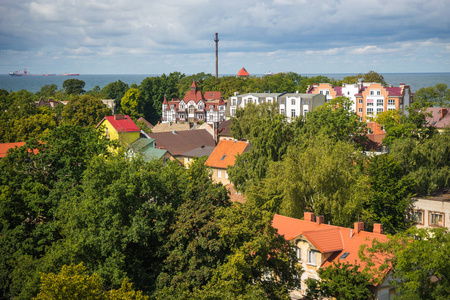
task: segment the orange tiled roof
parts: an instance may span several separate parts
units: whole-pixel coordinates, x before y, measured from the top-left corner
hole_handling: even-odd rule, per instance
[[[250,75],[246,70],[244,67],[238,72],[237,76],[250,76]]]
[[[321,253],[333,253],[323,262],[321,267],[331,266],[334,261],[348,262],[353,264],[357,264],[361,269],[367,265],[359,259],[358,252],[361,245],[365,244],[370,246],[373,239],[380,241],[387,241],[387,236],[383,234],[368,232],[363,230],[357,233],[354,229],[325,224],[320,224],[315,222],[287,217],[275,214],[272,222],[272,226],[277,229],[279,234],[284,236],[287,240],[291,240],[302,235],[308,239]],[[348,253],[346,258],[340,260],[341,254]],[[380,264],[375,262],[374,268],[378,268]]]
[[[0,143],[0,158],[2,158],[6,157],[7,153],[8,150],[12,148],[21,147],[25,145],[25,142],[17,142],[15,143]]]
[[[234,166],[235,161],[238,154],[242,154],[251,145],[244,141],[229,141],[221,140],[218,144],[205,163],[205,165],[216,168],[220,168],[225,169],[229,166]]]

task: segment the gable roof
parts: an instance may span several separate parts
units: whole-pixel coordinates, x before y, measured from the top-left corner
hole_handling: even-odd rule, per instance
[[[205,165],[216,168],[220,168],[225,169],[229,166],[234,166],[235,161],[238,154],[242,154],[242,153],[247,150],[252,146],[248,142],[242,141],[231,141],[221,140],[218,144],[205,163]]]
[[[198,130],[165,132],[159,132],[157,133],[153,132],[148,134],[151,138],[155,139],[155,147],[158,148],[167,150],[173,155],[183,155],[184,153],[202,146],[209,146],[214,147],[215,143],[214,139],[208,131],[203,129]]]
[[[155,159],[161,159],[168,151],[163,149],[159,149],[150,147],[140,152],[142,154],[144,161],[148,162],[149,161]]]
[[[237,76],[250,76],[250,75],[246,70],[244,67],[237,73]]]
[[[172,132],[173,130],[180,131],[185,131],[190,130],[190,125],[187,123],[175,123],[171,124],[168,122],[163,122],[165,123],[160,123],[156,125],[152,128],[152,132],[154,133],[163,132]]]
[[[433,114],[430,116],[425,118],[429,125],[435,126],[437,128],[445,128],[449,126],[450,126],[450,108],[432,107],[428,108],[427,108],[426,112]]]
[[[156,140],[152,139],[144,138],[139,138],[139,139],[130,144],[129,146],[133,151],[137,153],[138,152],[145,150],[145,149],[150,147],[153,148],[152,146],[154,141]]]
[[[140,130],[137,126],[128,115],[116,115],[112,116],[108,116],[104,117],[96,127],[97,128],[106,120],[110,123],[117,132],[140,132]]]
[[[215,147],[209,146],[200,146],[200,147],[193,149],[184,153],[183,152],[183,156],[188,157],[197,157],[210,156],[210,155],[213,151]]]
[[[333,253],[323,262],[321,267],[331,266],[333,262],[339,260],[348,262],[352,264],[356,264],[362,269],[368,264],[361,261],[358,255],[359,250],[361,245],[365,244],[370,246],[372,240],[387,241],[387,236],[383,234],[369,232],[362,230],[358,232],[354,229],[314,222],[315,221],[302,220],[275,214],[272,221],[272,226],[278,230],[278,234],[283,235],[286,240],[293,240],[298,237],[303,236],[317,248],[322,253]],[[349,254],[344,258],[339,258],[345,253]],[[376,268],[380,266],[380,263],[374,262]]]
[[[145,123],[147,127],[151,128],[155,127],[153,125],[144,118],[142,117],[141,117],[137,120],[138,122],[141,121]]]

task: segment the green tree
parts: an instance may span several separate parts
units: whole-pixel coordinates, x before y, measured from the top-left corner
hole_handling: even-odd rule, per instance
[[[81,80],[77,79],[68,79],[64,81],[62,86],[66,93],[66,94],[73,95],[79,95],[84,93],[86,91],[82,89],[85,87],[85,82]]]
[[[120,112],[120,104],[121,100],[124,96],[127,90],[130,88],[128,84],[125,83],[120,80],[108,84],[102,88],[101,93],[106,95],[106,98],[110,99],[114,99],[116,104],[116,110]]]
[[[278,114],[278,106],[274,104],[262,104],[258,105],[249,105],[244,109],[238,109],[236,112],[236,117],[232,119],[231,128],[231,132],[234,138],[239,139],[248,139],[253,147],[249,151],[237,157],[234,167],[229,168],[230,180],[234,183],[235,187],[240,190],[244,190],[254,182],[265,177],[268,166],[271,161],[280,161],[286,152],[289,144],[294,138],[294,130],[302,125],[301,118],[289,123],[284,115]]]
[[[450,254],[450,235],[447,228],[419,229],[413,227],[406,232],[392,236],[387,242],[380,242],[375,239],[371,247],[362,247],[360,250],[360,255],[364,261],[368,261],[368,269],[375,264],[381,264],[380,268],[372,268],[373,276],[379,276],[379,273],[384,272],[390,267],[394,279],[389,283],[395,287],[398,293],[397,299],[447,299],[450,292],[450,262],[447,258]]]
[[[418,90],[415,94],[414,101],[422,103],[426,106],[445,107],[450,107],[450,90],[447,85],[442,83],[438,83],[433,87],[425,87]]]
[[[320,136],[310,139],[307,143],[307,147],[302,150],[295,146],[290,147],[283,161],[271,164],[267,176],[257,184],[247,191],[248,201],[263,209],[291,217],[302,218],[305,211],[311,211],[318,215],[325,215],[325,220],[340,226],[351,226],[358,216],[365,220],[367,212],[364,208],[364,204],[368,201],[369,188],[367,179],[362,168],[364,158],[352,144],[340,141],[334,142],[327,137]]]
[[[303,143],[302,139],[312,137],[318,135],[326,135],[334,141],[343,141],[354,142],[359,144],[367,140],[367,129],[365,123],[359,122],[359,116],[351,110],[352,103],[350,99],[346,97],[337,97],[329,102],[317,108],[308,114],[302,129],[302,134],[297,136],[297,144],[301,144]]]
[[[54,97],[56,94],[58,88],[56,84],[52,84],[50,85],[45,85],[41,87],[40,91],[36,93],[37,96],[47,98]]]
[[[143,300],[148,299],[148,296],[144,296],[141,291],[134,291],[132,288],[132,284],[125,279],[123,280],[121,288],[116,290],[104,291],[101,281],[101,278],[96,274],[88,275],[85,267],[81,263],[77,265],[64,265],[59,274],[50,273],[46,274],[41,272],[41,286],[39,294],[33,299],[40,300],[66,299],[70,300],[75,299],[96,299],[103,300],[112,299]]]
[[[338,261],[337,263],[333,261],[333,265],[328,267],[319,269],[318,273],[320,280],[308,279],[306,282],[308,286],[307,295],[308,299],[322,299],[322,297],[333,297],[337,299],[346,299],[350,300],[357,299],[373,299],[374,297],[368,286],[372,280],[372,278],[368,273],[359,271],[359,266],[351,264],[347,262],[342,263]]]
[[[445,131],[441,134],[436,134],[429,138],[422,141],[419,141],[414,138],[409,138],[395,141],[391,147],[391,154],[403,170],[407,174],[415,181],[415,193],[420,194],[428,194],[441,188],[448,187],[450,183],[450,131]]]
[[[203,288],[204,292],[213,294],[212,299],[219,299],[221,295],[228,295],[236,299],[248,299],[257,295],[270,299],[289,299],[289,291],[300,284],[300,276],[302,272],[298,265],[292,245],[281,236],[277,235],[275,229],[271,226],[272,214],[257,209],[246,204],[235,203],[232,207],[219,209],[217,213],[219,220],[219,234],[222,241],[231,251],[223,265],[219,266],[215,275],[211,282]]]
[[[382,223],[385,231],[392,234],[407,229],[410,225],[407,221],[407,217],[411,204],[410,200],[413,194],[415,183],[405,172],[397,161],[389,154],[372,157],[368,162],[367,171],[368,169],[369,183],[371,192],[369,200],[365,206],[373,217],[369,224],[378,223]]]
[[[352,76],[348,76],[343,79],[343,82],[351,84],[354,83],[358,83],[358,80],[362,78],[365,82],[371,82],[380,83],[384,86],[388,85],[387,84],[383,76],[380,74],[374,71],[369,71],[368,73],[364,74],[360,74]]]
[[[136,119],[143,116],[142,110],[143,111],[142,105],[143,106],[140,89],[130,88],[125,94],[121,101],[121,112],[125,114],[130,116],[132,119]]]
[[[73,125],[86,126],[91,127],[95,127],[104,117],[112,114],[111,110],[100,100],[96,98],[91,95],[83,95],[81,96],[76,96],[70,100],[68,104],[64,108],[62,114],[63,122]]]

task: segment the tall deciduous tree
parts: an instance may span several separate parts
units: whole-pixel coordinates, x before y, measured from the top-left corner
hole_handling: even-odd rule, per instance
[[[371,193],[370,194],[369,200],[365,206],[368,210],[372,217],[369,221],[370,224],[376,223],[382,223],[385,232],[393,234],[400,231],[406,230],[409,226],[407,219],[407,215],[411,205],[410,200],[413,195],[415,184],[414,180],[406,174],[405,170],[401,168],[398,162],[389,154],[372,157],[368,162],[368,175]]]
[[[104,117],[112,114],[111,110],[100,100],[96,98],[91,95],[74,96],[64,108],[62,114],[63,122],[68,124],[82,126],[95,127]]]
[[[373,295],[369,288],[372,277],[368,273],[359,271],[359,265],[353,265],[346,262],[343,263],[339,262],[338,263],[334,262],[333,265],[326,268],[319,268],[318,273],[320,280],[309,279],[306,281],[308,286],[307,295],[308,299],[322,299],[322,297],[333,297],[337,299],[351,300],[356,299],[372,299]]]
[[[367,179],[362,170],[363,157],[353,145],[343,141],[334,142],[326,137],[318,136],[309,140],[306,148],[302,150],[297,147],[291,147],[283,161],[271,165],[267,177],[258,184],[253,186],[247,194],[250,203],[254,203],[258,206],[283,215],[300,218],[305,211],[312,211],[319,215],[324,215],[326,220],[341,226],[351,226],[358,216],[364,219],[367,213],[363,206],[368,200],[369,189]]]
[[[423,103],[427,106],[444,107],[450,107],[450,90],[447,85],[442,83],[438,83],[433,87],[427,87],[419,89],[415,94],[414,101]]]
[[[84,93],[86,91],[82,89],[85,87],[85,82],[81,80],[77,79],[68,79],[64,81],[62,86],[66,93],[70,95],[79,95]]]
[[[366,244],[360,251],[360,255],[367,263],[370,268],[374,263],[381,264],[380,269],[372,268],[373,276],[378,276],[388,268],[391,268],[393,279],[390,283],[395,287],[398,293],[397,299],[447,299],[450,292],[450,260],[446,259],[450,254],[450,235],[447,228],[419,229],[413,227],[406,232],[393,236],[386,242],[381,242],[374,240],[372,246],[368,247]]]
[[[121,112],[128,115],[133,119],[138,119],[138,118],[143,116],[143,99],[142,99],[140,90],[135,88],[130,88],[125,94],[123,98],[121,100]]]

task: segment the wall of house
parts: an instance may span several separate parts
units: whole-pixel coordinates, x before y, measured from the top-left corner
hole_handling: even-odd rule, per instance
[[[420,228],[439,227],[446,227],[450,229],[450,196],[448,196],[446,200],[437,200],[417,198],[413,204],[413,210],[415,214],[420,213],[422,214],[422,218],[416,222],[416,227]],[[433,219],[436,220],[436,215],[442,215],[442,226],[439,226],[432,224],[432,214],[435,215]]]
[[[304,272],[301,277],[301,290],[299,291],[302,295],[306,294],[307,287],[305,281],[309,278],[318,280],[319,278],[317,271],[320,267],[324,259],[326,259],[319,250],[315,247],[310,242],[303,238],[298,238],[294,243],[297,248],[300,249],[300,254],[299,265],[300,263]],[[314,264],[308,261],[309,251],[313,251],[314,253],[315,262]]]
[[[119,142],[124,146],[126,146],[134,142],[139,139],[140,135],[140,132],[119,132],[118,135]]]
[[[212,168],[211,167],[212,175],[212,180],[216,183],[223,183],[221,184],[226,185],[230,184],[230,182],[228,178],[227,171],[226,169]]]

